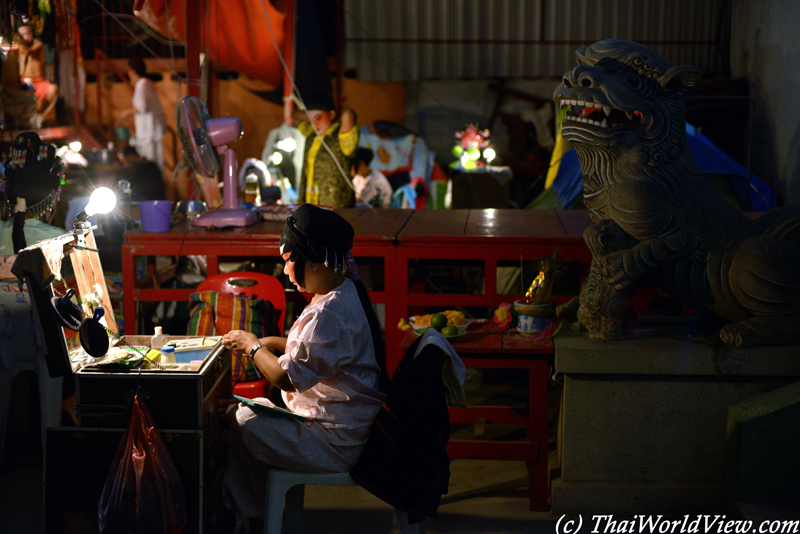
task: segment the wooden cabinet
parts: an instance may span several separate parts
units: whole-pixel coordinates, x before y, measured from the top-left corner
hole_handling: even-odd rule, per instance
[[[44,474],[44,530],[47,534],[66,532],[64,524],[77,520],[91,526],[81,531],[90,533],[96,529],[98,504],[103,487],[130,416],[136,391],[152,416],[181,479],[186,494],[188,523],[184,533],[207,533],[218,518],[222,504],[221,485],[224,461],[223,434],[217,410],[218,399],[231,397],[231,352],[220,345],[211,352],[197,371],[165,371],[153,370],[118,372],[79,370],[75,373],[77,428],[50,428],[46,430]]]
[[[131,415],[134,399],[137,394],[150,413],[181,479],[186,494],[188,523],[184,533],[206,533],[215,520],[216,506],[222,506],[221,485],[224,460],[223,433],[217,409],[219,399],[232,396],[231,352],[220,344],[208,347],[208,351],[196,356],[197,361],[180,364],[166,364],[146,369],[112,371],[85,367],[71,360],[62,326],[56,321],[52,301],[54,294],[50,269],[60,265],[64,254],[71,257],[84,317],[91,317],[99,303],[106,311],[103,318],[110,334],[118,332],[91,230],[87,227],[21,251],[14,265],[23,272],[45,348],[45,360],[51,377],[71,377],[75,380],[77,427],[51,427],[45,429],[44,494],[44,532],[49,533],[74,532],[97,532],[99,499]],[[150,346],[150,336],[125,336],[122,340],[129,345]]]

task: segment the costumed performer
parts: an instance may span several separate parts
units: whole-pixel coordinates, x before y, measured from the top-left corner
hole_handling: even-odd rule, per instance
[[[329,94],[317,94],[306,100],[307,112],[295,110],[292,115],[293,120],[298,121],[297,127],[306,138],[302,172],[299,189],[299,201],[339,208],[350,208],[356,205],[355,191],[346,174],[350,171],[359,139],[359,130],[355,113],[351,108],[342,112],[340,120],[336,120],[336,112],[333,99]],[[330,149],[334,157],[323,147],[320,138],[324,139],[325,143]]]
[[[59,93],[59,87],[45,78],[45,46],[42,41],[34,37],[33,27],[26,22],[20,25],[18,29],[19,41],[15,44],[18,48],[19,66],[21,81],[33,87],[37,101],[36,115],[33,117],[31,125],[34,128],[41,128],[45,118],[56,106]]]

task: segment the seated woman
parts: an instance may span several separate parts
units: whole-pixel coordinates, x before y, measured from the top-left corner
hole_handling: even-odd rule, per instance
[[[310,423],[275,414],[258,412],[240,403],[227,417],[231,425],[227,435],[228,461],[223,484],[225,504],[245,518],[263,517],[265,478],[270,466],[298,471],[323,473],[349,471],[359,457],[367,439],[370,426],[385,398],[385,353],[378,322],[349,252],[354,234],[353,227],[338,214],[304,203],[287,220],[281,242],[281,256],[286,262],[284,271],[296,288],[315,295],[292,327],[287,338],[271,337],[260,339],[245,331],[231,331],[222,338],[226,347],[249,354],[264,376],[280,389],[287,408],[310,417]]]

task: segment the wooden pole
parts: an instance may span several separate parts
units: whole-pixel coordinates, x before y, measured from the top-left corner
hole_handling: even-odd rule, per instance
[[[186,36],[186,55],[187,83],[188,95],[201,98],[201,78],[200,57],[203,47],[201,29],[202,16],[206,7],[206,0],[189,0],[184,2],[184,9]]]
[[[293,92],[292,78],[294,77],[295,67],[294,51],[295,45],[295,40],[294,23],[296,19],[296,2],[293,0],[287,0],[286,13],[284,19],[284,32],[283,53],[286,64],[291,74],[291,78],[284,68],[283,79],[283,93],[284,97],[290,96]],[[292,99],[284,98],[284,121],[292,125],[291,116],[294,106]]]

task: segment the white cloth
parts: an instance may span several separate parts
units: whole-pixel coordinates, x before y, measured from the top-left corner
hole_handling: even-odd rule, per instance
[[[74,239],[73,234],[64,234],[57,237],[40,241],[19,251],[11,271],[21,280],[27,274],[31,274],[39,285],[43,287],[51,282],[50,277],[61,280],[61,266],[63,258],[63,248],[65,244],[71,243]]]
[[[353,179],[357,202],[362,202],[370,205],[374,207],[390,208],[391,206],[393,191],[391,185],[386,177],[379,170],[373,169],[367,177],[356,175]]]
[[[140,156],[156,163],[163,172],[164,166],[163,139],[167,128],[167,121],[154,84],[149,78],[140,78],[135,85],[132,105],[138,111],[134,116],[135,129],[134,144]]]
[[[466,408],[467,406],[463,386],[466,376],[466,367],[452,346],[441,333],[432,328],[428,328],[423,335],[412,359],[418,357],[426,346],[430,345],[434,345],[450,356],[444,362],[442,373],[443,382],[446,388],[446,395],[448,406]]]
[[[254,411],[241,404],[237,407],[226,440],[229,452],[223,487],[226,504],[246,517],[263,516],[265,477],[269,466],[305,472],[348,472],[357,460],[367,440],[369,428],[386,396],[377,389],[380,371],[375,359],[371,333],[354,283],[347,278],[344,283],[304,310],[291,329],[287,339],[286,353],[278,359],[296,391],[282,393],[284,401],[290,410],[312,417],[314,421],[304,422],[275,414]]]

